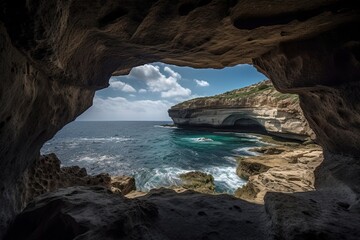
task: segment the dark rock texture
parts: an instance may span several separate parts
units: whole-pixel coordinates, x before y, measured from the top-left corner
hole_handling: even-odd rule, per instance
[[[91,105],[94,91],[108,86],[108,80],[112,73],[125,74],[134,66],[156,61],[195,67],[211,67],[218,68],[243,63],[252,63],[264,72],[273,82],[279,91],[300,94],[300,104],[309,123],[325,150],[324,161],[316,175],[317,194],[321,195],[324,188],[330,187],[336,191],[326,196],[330,199],[337,199],[345,195],[354,217],[359,215],[360,157],[359,99],[360,80],[359,49],[360,41],[357,29],[359,22],[359,9],[356,1],[329,0],[295,1],[227,1],[219,0],[207,1],[189,0],[170,1],[156,0],[144,1],[139,0],[131,1],[58,1],[54,0],[26,1],[5,0],[0,3],[0,169],[0,238],[13,217],[23,209],[24,174],[29,166],[38,159],[40,147],[68,122],[72,121]],[[354,233],[342,227],[351,219],[337,215],[333,207],[325,210],[327,214],[333,213],[340,225],[337,232],[342,237]],[[275,228],[282,225],[280,218],[271,218]],[[282,199],[269,198],[264,204],[274,204]],[[317,225],[309,224],[310,229],[318,230]],[[322,228],[332,228],[332,224],[326,225],[326,220]],[[297,224],[301,232],[301,215]],[[58,221],[72,221],[67,218]],[[257,233],[260,227],[252,231]]]
[[[22,200],[21,205],[24,206],[30,201],[36,197],[47,192],[55,191],[60,188],[64,188],[74,186],[103,186],[116,193],[123,195],[125,195],[136,189],[134,177],[126,176],[111,176],[105,172],[94,176],[88,175],[86,169],[77,166],[65,167],[60,167],[61,162],[54,153],[46,155],[40,156],[27,170],[24,174]]]
[[[188,191],[178,194],[174,190],[164,189],[152,190],[149,194],[137,199],[127,199],[119,195],[113,194],[104,188],[98,187],[87,188],[83,187],[72,187],[43,195],[28,205],[26,209],[16,218],[7,235],[5,240],[56,239],[62,240],[79,239],[147,239],[170,239],[174,240],[193,239],[239,239],[239,235],[245,239],[266,239],[269,233],[266,224],[266,217],[263,210],[263,206],[251,204],[227,195],[209,195]],[[240,229],[242,225],[246,227]]]
[[[111,185],[111,177],[107,174],[101,174],[94,176],[87,175],[86,169],[77,166],[67,167],[60,167],[60,161],[55,154],[51,154],[42,156],[34,162],[30,168],[26,171],[24,185],[25,183],[23,200],[22,205],[25,206],[29,201],[38,196],[44,193],[62,188],[73,186],[91,186],[98,185],[108,187]]]
[[[71,187],[47,194],[43,195],[30,204],[17,218],[5,239],[13,240],[18,239],[57,239],[61,240],[80,239],[160,239],[153,221],[158,217],[158,210],[155,205],[145,201],[133,200],[128,200],[102,187],[93,187],[89,188],[81,187]]]

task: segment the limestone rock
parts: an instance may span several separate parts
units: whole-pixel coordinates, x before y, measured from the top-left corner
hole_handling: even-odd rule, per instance
[[[132,191],[136,190],[135,181],[134,177],[126,176],[112,176],[111,179],[111,185],[114,189],[115,188],[119,189],[122,194],[125,195],[131,192]],[[115,189],[114,191],[116,191]]]
[[[179,175],[182,182],[181,186],[186,189],[190,189],[198,192],[205,193],[214,193],[215,189],[214,179],[212,175],[197,171],[193,171],[193,172],[184,173]]]
[[[259,156],[248,157],[238,162],[237,174],[241,177],[248,178],[248,183],[244,186],[236,190],[235,195],[240,198],[260,203],[263,203],[263,198],[267,192],[298,192],[311,191],[315,190],[314,184],[315,182],[315,177],[314,172],[316,167],[322,162],[323,158],[322,151],[320,147],[314,144],[308,145],[297,144],[297,146],[283,146],[273,147],[275,146],[263,147],[256,150],[260,152],[269,153]]]
[[[251,176],[259,174],[268,171],[270,168],[282,166],[288,164],[288,161],[280,156],[278,157],[280,158],[273,158],[269,159],[269,158],[270,157],[267,156],[263,157],[254,157],[246,158],[240,161],[236,170],[237,175],[242,178],[247,179]]]
[[[133,177],[125,176],[111,176],[105,173],[99,174],[94,176],[88,175],[85,168],[81,168],[77,166],[65,167],[60,167],[60,161],[54,153],[42,156],[27,170],[23,196],[23,200],[22,204],[25,205],[34,198],[44,193],[54,191],[60,188],[64,188],[74,186],[102,186],[124,195],[135,189],[135,180]]]
[[[310,137],[315,138],[314,134],[305,119],[299,105],[299,100],[296,95],[286,94],[282,94],[275,89],[269,80],[260,83],[214,96],[210,97],[197,98],[180,103],[172,107],[167,111],[175,124],[182,127],[206,127],[232,129],[238,131],[267,133],[293,139],[304,140]]]

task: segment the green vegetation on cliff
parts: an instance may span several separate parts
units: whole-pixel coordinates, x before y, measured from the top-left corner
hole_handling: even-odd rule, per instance
[[[265,105],[270,105],[276,107],[283,107],[290,104],[298,103],[298,95],[294,94],[284,94],[277,91],[272,84],[270,80],[265,80],[265,81],[242,88],[230,91],[220,94],[214,96],[195,98],[178,104],[172,107],[172,109],[200,108],[205,107],[247,107],[252,106],[253,108],[256,104]]]

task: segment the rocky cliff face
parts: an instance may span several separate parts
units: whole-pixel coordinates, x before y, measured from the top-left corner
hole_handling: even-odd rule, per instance
[[[316,172],[315,192],[288,195],[279,193],[266,194],[265,199],[266,213],[272,227],[268,236],[275,236],[280,239],[318,238],[337,239],[358,239],[358,227],[353,224],[359,222],[360,170],[360,81],[359,53],[360,39],[356,26],[360,23],[357,1],[330,0],[294,1],[252,1],[192,0],[164,1],[160,0],[108,1],[58,1],[54,0],[26,1],[5,0],[0,3],[0,170],[0,238],[16,214],[21,211],[22,182],[28,167],[38,159],[41,146],[66,124],[73,120],[91,105],[95,90],[107,87],[110,74],[125,74],[134,66],[157,61],[201,68],[209,67],[218,68],[244,63],[253,64],[268,77],[281,92],[299,94],[300,104],[308,121],[324,150],[324,160]],[[91,194],[76,196],[87,202],[95,201]],[[261,226],[248,233],[258,233]],[[184,202],[190,196],[184,196],[179,202]],[[221,228],[222,232],[228,232],[228,228]],[[66,192],[59,192],[65,199]],[[230,218],[227,225],[234,225]]]
[[[99,174],[94,176],[88,175],[86,169],[77,166],[65,167],[60,167],[61,162],[54,153],[48,155],[40,156],[28,169],[24,175],[22,198],[21,204],[25,207],[28,203],[39,195],[59,189],[74,186],[102,186],[110,190],[115,193],[122,195],[125,195],[134,190],[136,190],[135,184],[135,180],[133,177],[125,176],[111,176],[106,173]]]
[[[277,91],[269,80],[267,80],[247,87],[211,97],[207,97],[194,99],[178,104],[169,109],[169,115],[177,126],[228,128],[240,131],[258,131],[293,139],[304,140],[309,137],[315,137],[306,120],[299,105],[299,100],[297,95],[291,94],[283,94]]]

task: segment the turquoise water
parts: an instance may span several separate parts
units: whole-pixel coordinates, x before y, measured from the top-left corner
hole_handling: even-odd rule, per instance
[[[58,132],[56,136],[45,144],[42,149],[43,154],[54,152],[59,158],[64,166],[78,165],[86,168],[89,174],[95,174],[106,172],[112,175],[130,175],[135,177],[138,190],[147,191],[153,188],[165,186],[178,185],[180,181],[178,175],[190,171],[197,170],[212,174],[214,178],[217,192],[232,193],[246,182],[236,175],[236,165],[235,156],[243,156],[254,155],[247,150],[252,147],[263,145],[257,137],[248,134],[232,133],[216,133],[203,131],[187,130],[170,127],[162,127],[166,122],[73,122],[68,125]]]

